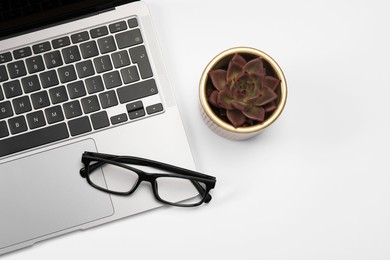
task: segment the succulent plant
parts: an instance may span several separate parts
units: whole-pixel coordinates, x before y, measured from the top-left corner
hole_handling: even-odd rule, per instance
[[[210,70],[209,75],[213,87],[208,96],[210,104],[219,110],[222,116],[226,115],[227,120],[235,127],[247,126],[262,122],[266,119],[266,115],[275,110],[277,106],[276,101],[278,97],[276,90],[280,83],[279,79],[266,74],[266,70],[263,61],[260,57],[247,61],[240,54],[236,53],[230,61],[226,70],[222,69]]]

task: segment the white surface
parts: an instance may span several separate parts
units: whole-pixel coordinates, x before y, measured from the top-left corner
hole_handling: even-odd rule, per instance
[[[389,68],[390,52],[388,3],[384,1],[298,1],[144,0],[149,5],[168,69],[199,170],[217,176],[218,181],[210,205],[193,209],[163,208],[89,230],[68,235],[5,256],[4,259],[183,259],[189,260],[212,259],[390,259],[390,189],[389,158],[390,136]],[[289,95],[284,113],[273,126],[256,138],[242,142],[234,142],[220,138],[210,131],[202,121],[198,109],[197,87],[203,68],[216,54],[225,49],[242,45],[255,47],[269,53],[283,69],[288,83]]]

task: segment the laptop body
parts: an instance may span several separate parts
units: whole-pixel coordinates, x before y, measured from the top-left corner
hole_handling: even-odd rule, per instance
[[[195,167],[178,109],[169,83],[147,6],[139,1],[63,1],[67,6],[60,6],[58,1],[30,1],[39,5],[18,13],[26,16],[20,20],[13,14],[1,13],[0,49],[0,255],[70,232],[86,229],[161,206],[155,199],[148,184],[142,184],[131,197],[112,196],[92,188],[79,174],[82,152],[88,151],[144,157],[192,169]],[[178,201],[193,197],[192,191],[177,197]],[[4,3],[11,5],[12,1],[4,1],[0,10],[8,10]],[[43,13],[29,12],[37,8]],[[44,15],[44,3],[49,9]]]

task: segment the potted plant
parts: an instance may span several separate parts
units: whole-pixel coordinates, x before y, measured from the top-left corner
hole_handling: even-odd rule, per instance
[[[200,100],[202,116],[207,124],[213,131],[222,136],[234,140],[243,140],[254,136],[274,122],[282,112],[286,102],[287,92],[286,80],[282,71],[276,62],[267,54],[259,50],[246,47],[228,49],[216,56],[207,66],[202,75],[200,83]]]

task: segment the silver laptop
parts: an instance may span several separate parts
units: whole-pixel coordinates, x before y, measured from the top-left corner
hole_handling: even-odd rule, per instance
[[[151,188],[146,184],[129,197],[112,196],[91,187],[79,174],[82,152],[87,151],[144,157],[194,169],[194,163],[175,101],[169,83],[152,25],[148,9],[142,2],[133,0],[26,0],[20,1],[2,0],[0,4],[0,190],[0,254],[32,245],[40,241],[74,231],[86,229],[160,206],[154,197]],[[177,194],[177,201],[189,198],[194,194]]]

